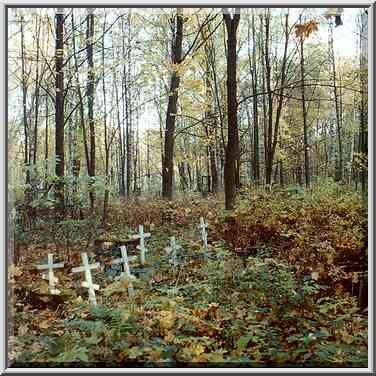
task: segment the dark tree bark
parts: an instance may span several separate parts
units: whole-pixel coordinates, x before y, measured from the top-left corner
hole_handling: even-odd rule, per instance
[[[106,16],[106,12],[105,10],[103,26],[102,45],[102,86],[103,104],[104,110],[103,114],[104,132],[105,161],[105,182],[106,186],[104,195],[103,208],[102,223],[103,229],[107,227],[108,206],[109,202],[109,191],[108,186],[110,182],[109,179],[110,146],[108,138],[107,112],[106,82],[105,77],[105,38]]]
[[[337,76],[335,58],[334,48],[333,31],[333,26],[331,22],[330,27],[329,52],[331,61],[332,69],[333,91],[334,97],[336,118],[337,140],[338,147],[337,162],[336,175],[335,177],[337,181],[341,181],[343,176],[343,161],[342,138],[342,115],[340,111],[338,91],[337,82]]]
[[[56,24],[56,37],[55,60],[56,81],[55,84],[56,89],[55,108],[55,153],[56,157],[55,172],[57,177],[57,181],[55,187],[55,191],[58,207],[63,214],[64,210],[64,203],[65,199],[64,186],[64,169],[65,165],[64,158],[64,73],[63,69],[64,45],[64,22],[65,18],[63,8],[58,8],[55,18]]]
[[[228,137],[225,158],[224,176],[225,190],[225,206],[226,210],[230,210],[234,208],[236,193],[236,185],[237,181],[236,172],[238,168],[237,163],[239,160],[239,142],[237,116],[237,109],[238,105],[237,98],[237,90],[236,71],[237,65],[236,61],[237,29],[240,19],[240,9],[236,9],[235,13],[231,15],[228,11],[224,10],[223,15],[227,32],[227,106],[228,128]]]
[[[41,23],[40,19],[37,19],[36,34],[36,60],[35,83],[35,110],[34,108],[35,116],[34,120],[33,149],[33,164],[35,169],[37,159],[38,131],[39,109],[40,86],[39,82],[40,78],[39,65],[39,56],[40,50],[39,52],[40,36],[40,27]],[[37,172],[34,170],[33,175]]]
[[[48,188],[48,157],[49,155],[48,150],[48,144],[49,146],[48,139],[48,135],[49,115],[49,103],[48,96],[46,93],[45,112],[45,151],[44,155],[45,161],[45,167],[44,184],[44,188],[46,192]]]
[[[178,91],[180,81],[180,77],[178,72],[174,70],[171,75],[170,88],[170,94],[168,98],[168,103],[166,117],[165,139],[164,144],[164,154],[162,164],[162,197],[171,200],[173,193],[173,185],[174,165],[173,161],[174,145],[175,119],[177,111]],[[183,17],[180,9],[177,9],[177,14],[175,18],[176,25],[175,30],[175,36],[172,48],[172,63],[178,68],[182,61],[182,49],[183,27]]]
[[[266,85],[268,104],[268,120],[267,131],[266,154],[266,184],[270,185],[272,181],[272,175],[273,163],[277,142],[278,142],[279,126],[284,96],[283,96],[287,70],[287,55],[289,35],[288,13],[285,17],[285,35],[284,50],[280,75],[278,82],[279,86],[277,104],[274,123],[273,120],[273,111],[274,93],[271,86],[272,78],[272,67],[270,59],[270,50],[269,46],[270,40],[270,9],[268,13],[265,17],[265,40],[264,57],[265,63]]]
[[[127,59],[128,69],[126,70],[124,64],[123,79],[124,98],[125,104],[126,126],[126,194],[129,199],[131,192],[132,172],[132,168],[134,169],[133,173],[133,177],[136,178],[137,174],[136,166],[134,164],[132,167],[134,137],[133,136],[133,125],[132,104],[132,100],[130,88],[132,63],[131,58],[131,48],[129,48],[131,41],[131,13],[129,13],[127,18],[128,32],[128,40]],[[125,58],[125,53],[124,38],[123,41],[123,55]]]
[[[94,90],[95,78],[93,56],[93,49],[94,27],[94,10],[91,8],[89,8],[87,17],[86,40],[86,49],[88,65],[87,82],[87,89],[88,111],[88,118],[90,137],[90,160],[89,175],[91,179],[89,193],[91,209],[94,210],[95,200],[95,192],[92,186],[94,182],[95,177],[96,159],[96,142],[93,110],[94,104]]]
[[[301,90],[302,102],[303,124],[304,146],[304,152],[305,174],[305,182],[307,189],[310,185],[310,166],[309,155],[308,134],[307,113],[305,93],[305,70],[304,63],[305,65],[304,56],[304,38],[302,33],[300,39],[300,60],[301,82]],[[300,24],[302,20],[300,16]]]
[[[364,198],[367,191],[367,177],[368,139],[367,123],[368,107],[368,86],[367,82],[368,76],[367,64],[368,58],[368,13],[362,12],[360,20],[360,86],[361,90],[360,113],[359,138],[359,149],[362,163],[360,167],[360,173],[362,192]]]
[[[249,48],[248,51],[250,66],[251,80],[253,95],[253,149],[252,147],[253,153],[252,163],[253,177],[254,181],[258,184],[260,179],[259,148],[259,130],[258,107],[258,98],[255,94],[257,93],[257,85],[258,79],[256,51],[256,38],[255,19],[253,9],[252,12],[252,18],[251,22],[252,32],[252,44],[254,49],[251,54],[250,47],[250,43],[248,44]],[[249,43],[250,41],[250,37],[249,22],[248,24],[248,37]]]
[[[90,177],[90,162],[89,147],[87,137],[86,127],[85,123],[84,104],[78,72],[79,71],[78,54],[76,50],[76,40],[75,33],[73,33],[72,38],[72,43],[73,53],[75,72],[75,82],[76,86],[78,103],[79,117],[80,122],[79,122],[82,132],[85,155],[87,172]],[[72,28],[75,29],[74,13],[72,12],[71,16],[71,20]]]
[[[22,92],[23,114],[24,141],[24,166],[27,168],[26,173],[26,184],[30,184],[30,173],[28,168],[29,164],[29,129],[27,113],[27,77],[25,65],[25,54],[24,31],[24,23],[25,21],[22,15],[20,20],[21,42],[21,68],[22,80],[21,78],[22,86]]]
[[[211,73],[210,54],[213,47],[211,37],[206,36],[208,32],[210,35],[210,29],[208,25],[207,27],[202,28],[202,38],[206,41],[204,46],[205,54],[205,80],[206,98],[208,106],[208,110],[205,113],[205,121],[204,126],[206,134],[207,140],[208,173],[208,176],[211,176],[211,183],[208,188],[209,192],[218,193],[218,175],[216,161],[216,154],[215,152],[217,139],[216,134],[216,122],[214,118],[212,108],[214,103],[211,85]]]
[[[265,71],[265,78],[267,94],[267,103],[268,111],[267,120],[268,118],[266,137],[266,148],[265,153],[266,161],[265,172],[266,184],[269,185],[271,184],[272,171],[273,161],[272,140],[273,132],[273,94],[271,86],[271,67],[269,46],[270,40],[270,9],[269,12],[265,17],[265,34],[264,49]]]

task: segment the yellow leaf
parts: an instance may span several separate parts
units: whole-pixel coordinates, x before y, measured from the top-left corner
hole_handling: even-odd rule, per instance
[[[319,279],[319,273],[317,272],[312,272],[311,274],[311,278],[316,281]]]
[[[203,345],[199,344],[191,344],[189,348],[189,350],[195,354],[197,356],[198,356],[203,353],[204,353],[205,349],[205,347]]]
[[[50,326],[48,320],[44,320],[46,321],[43,321],[40,323],[38,325],[40,329],[46,329]]]
[[[174,325],[176,317],[175,313],[174,312],[166,311],[161,311],[159,314],[160,327],[165,331],[171,329]]]
[[[347,344],[351,344],[353,341],[353,337],[349,334],[346,332],[344,333],[342,333],[342,337],[343,341]]]
[[[19,336],[23,336],[27,334],[29,332],[28,327],[28,325],[26,324],[22,325],[21,324],[19,328],[18,329],[18,334]]]

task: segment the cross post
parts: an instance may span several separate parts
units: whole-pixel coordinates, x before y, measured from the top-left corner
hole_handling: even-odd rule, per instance
[[[207,236],[207,232],[208,224],[204,221],[203,217],[200,217],[200,223],[201,235],[204,246],[204,254],[206,259],[208,256],[208,249]]]
[[[55,289],[55,284],[58,280],[54,275],[53,269],[57,268],[61,268],[64,267],[64,263],[58,263],[54,264],[53,261],[53,254],[48,253],[48,263],[44,265],[37,265],[37,269],[41,270],[48,269],[48,272],[43,274],[42,277],[49,280],[49,290],[51,294],[59,294],[60,292],[59,290]]]
[[[145,239],[149,238],[152,235],[149,233],[144,233],[144,230],[143,225],[139,225],[139,234],[133,235],[132,239],[139,239],[140,243],[136,248],[140,250],[140,261],[141,265],[144,265],[145,263],[145,253],[147,252],[147,248],[145,246]]]
[[[99,290],[99,285],[93,283],[91,274],[91,270],[94,269],[99,268],[100,264],[101,263],[89,264],[87,254],[85,253],[81,253],[82,263],[83,261],[83,266],[74,268],[72,270],[73,273],[81,272],[85,272],[85,281],[81,282],[82,287],[88,288],[89,297],[89,301],[92,305],[96,306],[97,305],[95,293],[95,290]]]
[[[121,258],[113,260],[113,264],[118,264],[122,263],[123,264],[124,272],[121,273],[121,277],[126,278],[128,281],[128,293],[130,297],[134,296],[134,290],[132,282],[133,277],[134,278],[131,274],[129,265],[129,261],[127,253],[127,250],[125,246],[121,246]]]

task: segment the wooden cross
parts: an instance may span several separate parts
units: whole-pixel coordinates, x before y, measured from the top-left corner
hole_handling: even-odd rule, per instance
[[[207,236],[207,232],[208,224],[204,221],[203,217],[200,217],[200,224],[201,234],[204,246],[204,254],[206,259],[208,256],[208,249]]]
[[[131,274],[129,265],[129,261],[127,253],[127,250],[125,246],[121,246],[121,253],[122,257],[118,259],[113,260],[113,264],[119,264],[123,263],[124,270],[125,271],[121,273],[121,277],[126,278],[128,281],[128,293],[130,297],[135,295],[134,294],[134,290],[132,282],[133,277],[134,278]]]
[[[170,262],[175,266],[178,264],[177,257],[177,250],[182,248],[181,247],[181,246],[176,243],[176,241],[175,236],[171,236],[173,237],[170,237],[170,246],[166,248],[168,254],[171,254]]]
[[[139,225],[139,234],[135,235],[133,235],[132,239],[139,239],[140,241],[140,243],[136,248],[140,250],[140,261],[141,265],[144,265],[145,263],[145,254],[147,250],[147,249],[145,246],[145,239],[149,238],[152,235],[149,233],[144,233],[143,225]]]
[[[58,280],[54,275],[53,269],[57,268],[61,268],[64,267],[64,262],[53,264],[53,254],[48,254],[48,263],[44,265],[36,265],[37,269],[41,270],[48,269],[48,272],[42,274],[42,278],[50,280],[49,281],[49,290],[51,294],[59,294],[60,292],[59,290],[55,289],[55,281],[57,284]]]
[[[89,301],[93,306],[97,305],[95,293],[95,290],[99,290],[99,285],[95,284],[92,283],[91,269],[95,269],[100,267],[100,263],[99,262],[94,264],[89,264],[87,254],[85,253],[81,253],[82,263],[83,261],[83,266],[73,268],[72,271],[74,273],[81,272],[85,271],[85,281],[81,282],[81,285],[86,288],[88,288],[89,294]]]

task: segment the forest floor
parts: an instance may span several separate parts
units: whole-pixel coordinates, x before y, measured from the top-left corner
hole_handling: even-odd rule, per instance
[[[367,209],[358,195],[334,185],[327,185],[308,192],[281,191],[266,193],[260,190],[243,191],[236,209],[230,213],[224,212],[222,198],[211,196],[205,199],[191,196],[168,202],[156,199],[140,199],[124,202],[111,208],[107,232],[98,233],[90,217],[83,220],[67,220],[59,224],[51,224],[45,219],[34,229],[26,232],[17,240],[21,256],[17,265],[9,267],[10,317],[12,322],[9,340],[9,354],[13,367],[195,367],[367,367],[368,352],[367,285]],[[117,245],[134,233],[141,223],[152,236],[146,243],[148,250],[144,270],[134,282],[135,296],[128,298],[127,282],[110,273],[111,260],[118,255]],[[71,273],[71,268],[81,265],[80,251],[87,251],[91,262],[100,262],[104,267],[92,271],[93,281],[99,285],[96,308],[87,303],[87,290],[80,287],[84,273]],[[34,265],[46,263],[48,253],[54,253],[54,262],[65,261],[65,268],[55,270],[61,295],[48,294],[48,285]],[[182,247],[177,268],[171,265],[165,249],[172,234]],[[209,259],[203,259],[199,225],[200,215],[208,221]],[[131,270],[140,272],[141,266],[132,261]],[[136,255],[136,250],[129,246],[129,255]]]

